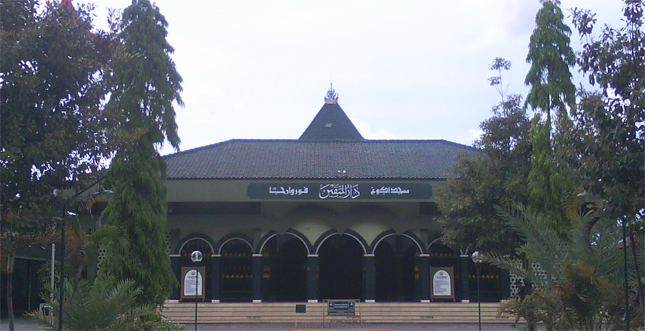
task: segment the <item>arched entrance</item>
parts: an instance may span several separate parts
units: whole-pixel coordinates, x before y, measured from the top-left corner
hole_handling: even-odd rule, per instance
[[[354,238],[348,235],[333,235],[324,241],[319,250],[319,282],[320,298],[325,299],[362,299],[363,273],[363,262],[364,250],[358,241]]]
[[[301,302],[306,301],[306,266],[307,250],[303,242],[299,239],[291,235],[284,234],[275,236],[268,240],[262,251],[263,257],[263,271],[262,294],[262,300],[266,302]]]
[[[211,261],[213,253],[213,248],[205,239],[197,237],[189,240],[182,246],[180,251],[182,267],[195,267],[195,263],[191,259],[192,252],[199,251],[203,253],[203,259],[199,264],[200,267],[205,267],[204,283],[205,287],[205,298],[212,298],[212,283],[211,279],[213,276],[217,276],[218,272],[211,269]]]
[[[240,239],[234,239],[225,243],[221,249],[222,262],[221,271],[221,287],[220,297],[222,302],[252,302],[252,251],[251,247],[247,242]]]
[[[376,286],[376,302],[409,302],[416,301],[419,284],[419,280],[415,278],[415,272],[418,268],[415,263],[415,257],[419,255],[419,250],[416,244],[408,237],[401,235],[393,235],[387,237],[380,242],[375,250]]]

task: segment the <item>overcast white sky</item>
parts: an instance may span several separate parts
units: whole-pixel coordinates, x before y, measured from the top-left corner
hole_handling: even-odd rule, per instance
[[[156,0],[157,4],[169,23],[169,42],[176,50],[173,58],[183,79],[185,108],[176,109],[182,151],[231,139],[246,138],[275,139],[297,139],[323,105],[323,99],[331,81],[339,96],[339,104],[366,139],[443,139],[469,145],[479,136],[479,123],[491,115],[490,108],[501,100],[495,89],[489,86],[487,78],[495,74],[487,69],[495,57],[500,56],[512,61],[513,68],[503,76],[509,93],[527,93],[523,83],[528,67],[525,61],[530,34],[534,28],[534,17],[540,6],[539,0],[448,0],[361,1],[345,0],[310,1],[248,0]],[[587,8],[597,13],[599,22],[620,26],[622,0],[561,0],[565,16],[570,16],[569,7]],[[93,2],[97,7],[97,23],[104,23],[105,8],[125,8],[132,0],[75,0],[74,3]],[[572,47],[581,49],[574,29]],[[161,154],[173,152],[165,147]],[[573,29],[569,17],[566,22]]]

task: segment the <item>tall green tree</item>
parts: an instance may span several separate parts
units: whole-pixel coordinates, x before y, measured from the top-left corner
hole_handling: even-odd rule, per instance
[[[114,64],[114,77],[115,86],[107,110],[119,123],[124,135],[130,137],[129,142],[121,144],[111,164],[106,182],[115,192],[107,211],[107,223],[122,227],[130,240],[129,248],[113,241],[109,246],[101,268],[120,279],[131,278],[144,290],[138,300],[142,303],[161,305],[167,299],[177,282],[171,269],[165,236],[166,212],[166,189],[164,185],[166,167],[157,150],[166,140],[178,151],[179,142],[173,102],[183,106],[180,94],[182,80],[170,56],[175,50],[166,42],[168,24],[158,7],[145,0],[133,0],[132,4],[124,10],[119,31],[119,40],[126,52]]]
[[[582,157],[581,174],[588,179],[589,189],[608,201],[615,217],[629,221],[642,220],[645,206],[645,120],[645,34],[643,24],[643,14],[645,10],[645,0],[624,0],[624,26],[619,28],[605,27],[598,37],[594,37],[595,14],[585,10],[574,9],[574,22],[581,36],[585,40],[578,64],[596,90],[582,92],[580,105],[575,117],[583,143],[578,151]]]
[[[528,54],[526,60],[531,65],[524,81],[530,88],[525,102],[535,111],[530,134],[533,147],[533,152],[527,186],[529,190],[529,205],[535,210],[548,214],[553,226],[562,233],[566,233],[567,222],[562,221],[566,218],[564,204],[564,199],[574,188],[573,179],[574,173],[566,162],[558,162],[559,148],[566,145],[555,145],[554,141],[562,141],[562,138],[553,138],[567,133],[571,126],[569,111],[575,109],[575,87],[572,82],[570,69],[575,63],[575,54],[570,45],[571,30],[564,22],[559,0],[541,0],[542,6],[536,14],[536,26],[530,38]],[[552,112],[556,114],[556,122],[552,121]],[[552,133],[555,126],[555,134]]]
[[[20,241],[27,242],[51,225],[52,215],[59,215],[63,202],[51,195],[54,189],[73,191],[86,184],[88,178],[104,167],[106,158],[111,155],[102,114],[104,97],[108,93],[104,71],[111,54],[108,33],[95,29],[92,18],[91,7],[64,5],[57,3],[41,4],[35,0],[0,1],[0,38],[2,54],[0,58],[0,126],[0,174],[1,210],[0,243],[7,262],[8,272],[7,295],[11,322],[9,327],[13,329],[12,296],[11,282],[15,255]]]
[[[585,10],[574,9],[574,22],[584,42],[583,49],[579,57],[579,64],[592,85],[598,89],[581,93],[581,101],[575,118],[581,143],[577,150],[581,158],[580,174],[587,180],[587,188],[607,202],[612,217],[627,225],[633,264],[629,267],[638,275],[642,274],[643,258],[642,249],[644,228],[643,220],[645,215],[645,115],[645,34],[643,26],[643,14],[645,10],[645,0],[625,0],[623,15],[624,26],[617,28],[606,26],[598,36],[594,36],[595,15]],[[633,278],[630,284],[636,284],[641,307],[645,310],[645,288],[642,275]]]
[[[528,206],[533,210],[543,213],[550,221],[549,225],[561,234],[565,235],[570,224],[566,219],[567,215],[566,200],[576,193],[575,179],[578,173],[566,163],[558,161],[564,157],[561,149],[553,144],[554,137],[550,137],[551,127],[540,121],[540,115],[535,115],[531,122],[530,138],[533,149],[530,160],[530,169],[527,179]],[[560,137],[559,132],[555,137]]]
[[[566,117],[567,108],[574,109],[576,88],[571,80],[571,74],[569,68],[575,64],[575,54],[570,45],[570,38],[571,30],[564,22],[564,16],[561,9],[559,0],[540,0],[542,4],[536,15],[536,26],[530,38],[529,49],[526,60],[531,65],[525,79],[525,84],[531,86],[526,98],[526,103],[535,110],[544,114],[547,123],[551,123],[551,112],[555,110],[558,116]]]

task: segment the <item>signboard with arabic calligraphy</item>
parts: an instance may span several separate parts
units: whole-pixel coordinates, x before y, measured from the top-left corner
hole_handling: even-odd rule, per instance
[[[432,195],[432,188],[430,184],[420,183],[364,183],[360,182],[356,183],[322,182],[310,182],[306,183],[251,183],[248,188],[248,196],[252,199],[281,199],[298,200],[302,199],[317,200],[354,200],[385,199],[429,199]]]

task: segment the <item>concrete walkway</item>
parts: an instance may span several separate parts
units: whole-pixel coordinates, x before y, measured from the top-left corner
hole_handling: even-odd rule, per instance
[[[296,326],[292,324],[226,324],[222,325],[214,324],[210,324],[202,325],[198,324],[197,330],[202,331],[334,331],[338,330],[349,331],[353,330],[357,331],[361,330],[366,331],[479,331],[479,324],[365,324],[361,325],[353,324],[345,324],[325,325],[324,328],[321,324],[313,325],[300,325]],[[503,331],[522,330],[524,325],[518,325],[516,329],[507,324],[482,324],[481,331]],[[185,327],[185,331],[190,331],[195,330],[194,325],[188,324]],[[538,330],[545,330],[541,328]]]
[[[478,331],[480,327],[476,324],[365,324],[361,325],[357,324],[341,324],[337,323],[323,325],[319,323],[313,324],[205,324],[197,324],[197,330],[202,331],[330,331],[341,330],[348,331],[352,330],[375,331]],[[15,331],[35,331],[46,330],[31,318],[20,317],[15,320]],[[518,325],[516,329],[507,324],[482,324],[481,331],[505,331],[522,330],[525,325]],[[8,319],[2,319],[0,322],[0,330],[4,331],[9,330]],[[194,324],[185,324],[185,331],[190,331],[195,330]],[[545,330],[543,326],[537,330]]]

